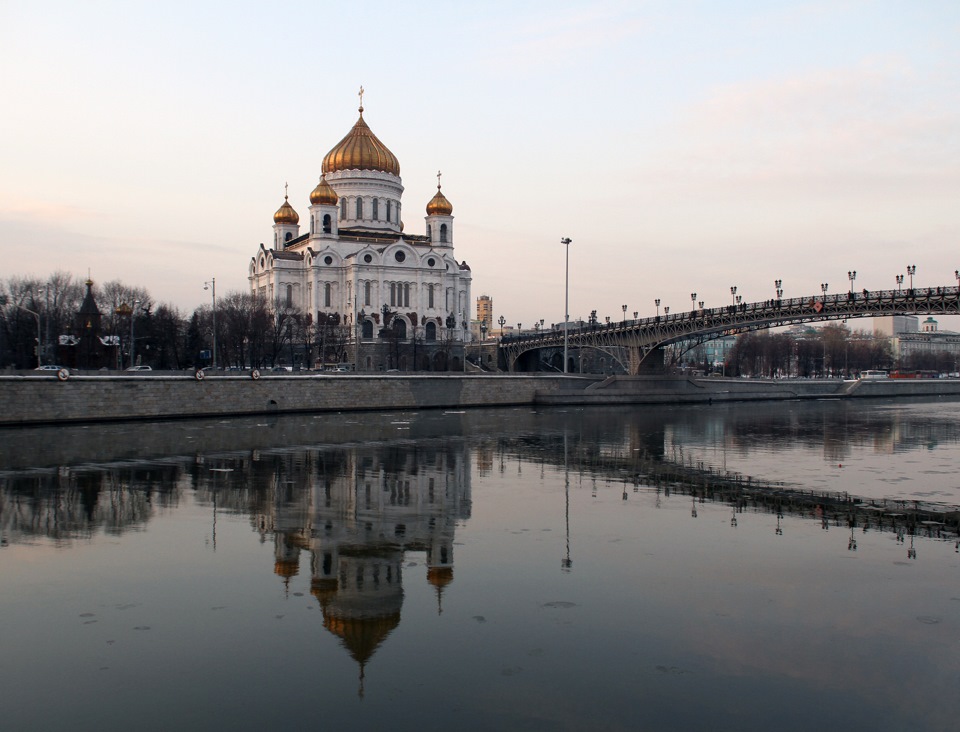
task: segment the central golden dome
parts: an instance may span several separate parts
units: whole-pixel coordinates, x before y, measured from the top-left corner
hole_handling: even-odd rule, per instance
[[[322,173],[327,173],[345,170],[372,170],[390,173],[399,177],[399,161],[369,128],[362,117],[363,108],[361,105],[359,119],[348,134],[324,157],[322,164]]]

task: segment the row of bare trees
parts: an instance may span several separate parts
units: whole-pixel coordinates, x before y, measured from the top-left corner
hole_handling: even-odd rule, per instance
[[[784,333],[754,332],[740,335],[725,359],[725,370],[728,375],[800,377],[854,375],[869,369],[888,369],[895,365],[889,339],[862,331],[853,332],[843,324],[829,324],[816,331],[809,331],[801,336]]]
[[[246,293],[231,293],[217,300],[215,339],[212,305],[204,305],[187,315],[171,304],[156,303],[146,289],[114,281],[91,287],[101,318],[98,336],[110,342],[111,368],[124,368],[132,364],[131,349],[136,362],[157,369],[181,369],[208,366],[213,360],[211,351],[215,340],[217,366],[265,368],[280,364],[307,365],[318,359],[327,362],[345,361],[350,335],[349,328],[337,314],[323,316],[317,320],[295,308],[277,302],[269,304]],[[78,337],[85,324],[77,317],[88,288],[68,273],[58,272],[43,280],[16,276],[0,281],[0,368],[33,369],[38,363],[59,364],[69,356],[70,336]]]

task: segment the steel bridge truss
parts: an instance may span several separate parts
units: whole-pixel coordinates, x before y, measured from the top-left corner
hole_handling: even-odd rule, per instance
[[[772,300],[713,308],[697,309],[680,313],[587,326],[569,330],[567,336],[568,347],[598,349],[609,354],[620,362],[628,374],[639,374],[641,365],[651,354],[667,345],[683,341],[693,348],[717,337],[808,322],[842,320],[854,318],[920,314],[960,314],[960,288],[954,286],[900,290],[868,291]],[[503,337],[500,346],[509,371],[513,371],[517,360],[523,353],[534,350],[563,348],[564,342],[563,329]]]

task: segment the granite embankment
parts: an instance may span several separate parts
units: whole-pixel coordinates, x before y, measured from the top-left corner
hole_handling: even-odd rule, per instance
[[[401,375],[269,375],[256,380],[246,376],[214,376],[201,380],[184,374],[75,375],[62,382],[53,375],[0,375],[0,426],[272,414],[411,409],[493,407],[523,405],[603,405],[707,403],[733,401],[916,396],[960,396],[960,379],[851,381],[831,380],[769,380],[673,376],[599,377],[548,375]]]

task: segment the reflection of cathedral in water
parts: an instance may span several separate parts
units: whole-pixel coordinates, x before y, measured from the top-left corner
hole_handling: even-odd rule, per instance
[[[438,611],[442,611],[442,591],[453,579],[453,546],[456,523],[471,516],[469,451],[464,445],[410,446],[301,453],[281,459],[286,464],[273,475],[272,501],[265,501],[255,519],[264,539],[272,532],[275,548],[275,572],[287,582],[301,572],[303,555],[309,555],[310,589],[322,608],[324,627],[336,635],[360,667],[362,680],[365,663],[399,623],[403,598],[403,567],[407,552],[424,552],[427,580],[437,591]]]

